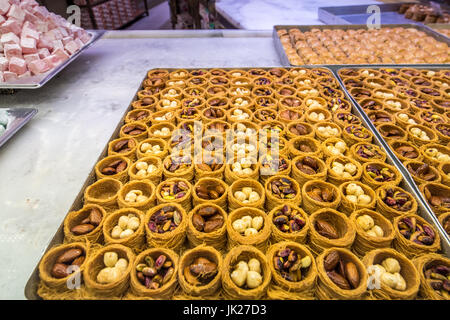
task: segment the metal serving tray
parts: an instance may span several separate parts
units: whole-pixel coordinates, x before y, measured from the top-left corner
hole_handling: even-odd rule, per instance
[[[432,29],[433,31],[438,33],[445,37],[449,38],[444,34],[439,31],[445,29],[450,30],[450,24],[439,24],[435,23],[437,24],[425,24],[425,26]]]
[[[10,118],[7,125],[6,130],[0,137],[0,147],[2,146],[16,133],[28,122],[34,117],[38,110],[34,108],[14,108],[6,110]],[[5,109],[0,109],[1,111]]]
[[[363,69],[367,68],[378,69],[382,66],[364,65],[359,66],[342,66],[333,68],[333,72],[338,79],[343,90],[348,95],[361,116],[365,123],[375,135],[380,142],[390,158],[394,161],[395,165],[401,172],[403,176],[406,180],[412,191],[406,190],[414,194],[419,201],[419,208],[422,207],[427,213],[431,220],[425,219],[430,222],[433,221],[440,234],[442,247],[445,254],[450,257],[450,238],[447,234],[442,226],[439,222],[438,219],[417,186],[414,180],[409,172],[392,150],[389,145],[370,120],[364,110],[354,98],[350,94],[346,88],[338,72],[343,69]],[[410,68],[423,69],[435,69],[439,70],[444,68],[448,69],[450,65],[427,65],[429,66],[412,67]],[[403,67],[396,65],[387,65],[384,67],[399,69]]]
[[[7,82],[0,82],[0,89],[37,89],[43,86],[60,72],[67,66],[72,62],[84,51],[94,44],[106,32],[103,30],[91,30],[87,32],[91,35],[90,41],[63,63],[59,65],[54,69],[47,72],[43,74],[16,80],[13,82],[5,83]]]
[[[334,30],[339,29],[345,30],[364,29],[368,29],[367,24],[353,25],[349,24],[345,25],[339,25],[333,24],[335,25],[275,25],[273,29],[273,36],[275,48],[280,58],[282,65],[287,66],[298,66],[296,65],[291,65],[282,44],[277,32],[281,29],[285,29],[288,30],[294,28],[298,29],[303,32],[309,31],[312,29],[321,29],[319,30],[330,29]],[[405,28],[414,28],[424,32],[428,35],[432,37],[441,42],[443,42],[450,46],[450,39],[443,35],[428,27],[422,25],[412,24],[383,24],[381,28],[394,28],[398,27]],[[317,67],[340,66],[351,66],[352,64],[347,65],[337,64],[333,65],[321,64],[311,66]],[[422,66],[426,64],[411,64],[407,66]],[[381,64],[372,64],[372,66],[381,66]],[[360,66],[359,64],[354,66]]]
[[[25,297],[30,300],[41,300],[37,293],[37,289],[40,281],[38,268],[44,254],[49,250],[56,245],[63,243],[64,239],[64,219],[63,221],[45,250],[42,254],[41,258],[29,278],[24,290]],[[400,186],[415,196],[418,200],[418,214],[434,226],[439,225],[439,222],[435,221],[418,196],[410,182],[403,178]],[[97,159],[96,163],[106,156],[108,151],[108,143],[116,138],[118,135],[127,113],[132,109],[132,104],[137,98],[137,92],[143,88],[143,83],[147,76],[147,72],[137,91],[111,136],[101,154]],[[84,190],[96,180],[94,167],[93,167],[68,212],[81,209],[83,205]],[[373,132],[373,129],[368,121],[363,116],[361,112],[357,107],[346,90],[340,82],[341,89],[352,106],[352,112],[361,118],[362,122],[365,127]],[[450,257],[450,247],[448,242],[442,241],[442,252],[448,257]],[[305,66],[305,68],[313,69],[314,68],[322,68],[330,71],[330,75],[336,78],[335,71],[331,68],[316,66]],[[387,151],[387,163],[398,167],[391,154]],[[374,134],[375,139],[374,143],[384,150],[385,148],[378,136]],[[204,69],[209,70],[214,68],[188,68],[185,70]],[[272,67],[253,67],[267,70]],[[438,229],[441,239],[443,239],[442,230]],[[162,68],[171,71],[177,70],[174,68]],[[231,70],[236,68],[219,68],[225,70]],[[247,70],[251,67],[243,68],[239,67],[239,69]]]
[[[365,24],[372,13],[367,13],[367,8],[371,5],[375,5],[380,8],[381,22],[383,24],[397,24],[401,23],[423,25],[423,22],[419,22],[405,18],[404,14],[397,13],[402,4],[418,4],[411,2],[410,3],[376,4],[332,7],[320,7],[318,10],[318,19],[327,24]],[[445,9],[448,7],[441,3],[441,8]]]

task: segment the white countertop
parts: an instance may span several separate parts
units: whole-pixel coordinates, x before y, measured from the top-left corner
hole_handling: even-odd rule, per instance
[[[280,62],[274,47],[270,32],[253,32],[231,31],[177,32],[173,33],[124,31],[109,33],[109,39],[101,39],[41,89],[28,91],[24,90],[10,96],[0,95],[0,108],[11,107],[37,107],[40,113],[0,149],[0,170],[2,177],[0,188],[0,271],[0,299],[24,299],[24,289],[26,282],[54,234],[64,218],[92,168],[134,95],[147,70],[159,67],[179,68],[268,66],[279,66]]]
[[[242,29],[253,30],[272,30],[274,25],[321,25],[323,24],[318,18],[317,12],[319,7],[373,4],[380,3],[379,1],[367,0],[341,0],[339,1],[325,0],[228,0],[216,0],[216,11],[237,27]]]

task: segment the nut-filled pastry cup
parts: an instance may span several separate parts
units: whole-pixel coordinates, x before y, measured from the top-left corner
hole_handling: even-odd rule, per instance
[[[267,259],[272,276],[272,282],[268,289],[267,295],[269,299],[282,300],[313,300],[315,297],[315,290],[317,275],[317,268],[314,256],[306,246],[292,241],[281,241],[270,246],[267,252]],[[311,262],[308,268],[302,269],[301,270],[302,279],[298,281],[290,281],[283,277],[280,272],[276,269],[274,260],[278,258],[277,253],[287,248],[295,252],[298,259],[302,258],[303,259],[308,257]]]
[[[140,121],[142,122],[147,123],[151,120],[152,116],[152,110],[135,109],[128,112],[125,118],[125,123],[135,122],[136,121]]]
[[[400,161],[404,162],[409,160],[420,161],[422,160],[422,156],[420,152],[418,147],[417,147],[413,144],[409,142],[401,141],[395,141],[391,143],[390,142],[390,146],[395,155],[399,158]]]
[[[356,233],[354,223],[344,214],[333,209],[324,208],[316,211],[309,216],[310,230],[310,240],[309,244],[311,249],[314,254],[318,254],[329,248],[345,248],[350,249],[354,241]]]
[[[260,165],[259,180],[263,186],[267,180],[267,179],[274,175],[283,175],[290,176],[291,171],[292,167],[291,162],[287,155],[280,154],[276,157],[272,154],[267,154],[259,157],[259,161]]]
[[[111,212],[118,209],[118,202],[117,202],[119,190],[122,188],[122,183],[118,180],[111,178],[104,178],[99,180],[88,186],[85,190],[84,194],[85,204],[96,204],[102,207],[107,212]]]
[[[321,159],[323,157],[323,153],[319,142],[315,139],[310,137],[299,136],[289,140],[288,143],[289,154],[291,158],[298,156],[304,155],[313,156],[317,157]]]
[[[414,160],[410,160],[403,163],[415,182],[418,186],[424,183],[432,182],[441,183],[441,177],[439,173],[438,169],[423,162]]]
[[[223,295],[225,299],[254,300],[260,299],[265,296],[271,280],[271,274],[266,256],[259,250],[253,246],[247,245],[241,245],[236,247],[235,247],[228,252],[224,259],[222,273],[222,281]],[[238,262],[243,260],[247,261],[253,258],[259,261],[261,270],[262,282],[258,287],[249,289],[238,287],[233,281],[231,277],[231,273],[233,269]]]
[[[341,194],[341,202],[339,208],[343,212],[349,215],[357,210],[366,209],[375,209],[376,203],[376,195],[374,190],[368,186],[364,184],[359,181],[349,181],[342,183],[339,187]],[[355,189],[355,185],[359,187],[363,190],[364,194],[356,196],[358,200],[362,200],[360,196],[364,196],[363,201],[353,202],[346,197],[349,195],[348,190],[355,192],[351,189]],[[370,200],[366,198],[369,196]]]
[[[184,253],[179,261],[178,278],[179,284],[184,292],[184,298],[188,299],[190,296],[206,298],[208,297],[217,298],[221,285],[223,265],[223,261],[222,254],[213,247],[203,245],[184,252]],[[209,278],[207,283],[202,283],[193,275],[191,270],[198,266],[199,267],[208,268],[208,270],[204,273],[213,274],[212,276],[204,275]],[[202,261],[198,261],[201,259],[205,259]],[[215,268],[215,271],[210,269]]]
[[[166,203],[178,203],[188,212],[192,209],[192,190],[193,188],[190,182],[185,179],[179,178],[171,178],[161,182],[161,183],[157,185],[155,193],[156,199],[157,204]]]
[[[135,256],[131,248],[118,244],[112,244],[103,247],[93,253],[86,262],[86,266],[83,272],[83,276],[86,286],[85,298],[90,299],[120,299],[125,293],[129,286],[130,275]],[[105,268],[104,261],[104,254],[108,252],[115,252],[118,256],[118,258],[127,260],[127,267],[115,281],[105,284],[97,282],[97,276],[102,269]]]
[[[151,182],[147,180],[134,180],[124,184],[118,193],[118,201],[119,208],[132,208],[137,209],[144,212],[154,206],[156,202],[155,189],[156,189],[155,185]],[[135,198],[139,196],[142,198]]]
[[[353,252],[360,257],[363,257],[368,252],[375,249],[384,248],[390,248],[395,235],[393,226],[391,222],[381,214],[375,211],[368,209],[362,209],[355,211],[351,214],[350,218],[354,224],[356,229],[356,237],[352,247]],[[362,217],[365,218],[365,216],[369,216],[373,220],[374,226],[381,228],[383,235],[381,236],[377,234],[375,236],[371,233],[366,231],[358,222],[358,218]]]
[[[270,242],[275,243],[283,241],[292,241],[300,243],[305,243],[309,232],[309,218],[303,209],[291,203],[287,204],[284,204],[277,206],[271,210],[268,216],[268,220],[271,224],[271,233]]]
[[[439,288],[439,282],[437,281],[430,280],[428,275],[432,270],[434,266],[437,270],[443,272],[450,270],[450,260],[442,255],[438,254],[426,254],[416,258],[412,261],[414,265],[418,271],[420,279],[420,284],[419,293],[421,297],[425,299],[438,300],[449,300],[448,290],[446,295],[438,292],[439,290],[434,290],[433,285],[437,289]],[[436,278],[441,278],[440,283],[442,283],[442,274],[438,273],[430,276]],[[445,288],[440,288],[441,292],[446,291]],[[442,267],[446,267],[446,270],[442,270]],[[444,280],[444,284],[447,280]]]
[[[373,134],[367,129],[361,125],[348,125],[342,129],[342,139],[350,146],[354,144],[362,142],[371,143],[373,139]]]
[[[242,179],[251,179],[258,180],[259,176],[260,164],[256,159],[256,157],[250,157],[242,157],[239,162],[239,158],[234,158],[233,162],[226,164],[225,169],[224,178],[225,176],[225,181],[229,186],[235,181]],[[245,168],[242,170],[238,170],[239,168],[236,169],[236,163],[240,163],[242,169],[244,163]],[[248,172],[243,170],[250,169]]]
[[[184,209],[179,204],[173,203],[162,203],[150,209],[146,214],[144,220],[144,225],[147,241],[147,245],[150,247],[162,247],[171,249],[175,251],[179,250],[185,241],[187,226],[187,215]]]
[[[188,221],[187,238],[191,247],[194,248],[204,244],[213,247],[221,252],[225,251],[227,243],[226,222],[228,218],[227,213],[225,210],[215,204],[209,203],[203,203],[194,207],[188,214]]]
[[[282,204],[292,204],[300,206],[302,199],[301,188],[299,184],[292,178],[288,176],[280,175],[269,177],[266,181],[264,187],[266,198],[265,208],[269,211],[275,207]]]
[[[349,152],[351,157],[359,162],[363,164],[367,162],[376,161],[385,162],[386,158],[386,153],[378,146],[370,143],[363,142],[351,145]]]
[[[133,138],[138,142],[140,142],[148,137],[148,127],[144,122],[138,121],[133,121],[135,122],[130,122],[123,125],[120,130],[119,136],[122,138]]]
[[[410,259],[409,259],[401,253],[391,248],[385,248],[373,250],[367,253],[362,260],[366,268],[368,268],[373,265],[377,264],[381,265],[383,261],[389,258],[397,260],[400,267],[400,274],[404,279],[406,286],[405,290],[397,290],[390,287],[378,277],[376,273],[370,275],[371,284],[375,287],[373,289],[369,289],[370,299],[381,300],[411,300],[416,298],[420,285],[419,274]]]
[[[440,183],[428,182],[419,186],[419,189],[425,197],[427,202],[435,214],[438,216],[448,211],[450,207],[449,199],[448,195],[450,194],[450,187]]]
[[[399,171],[395,167],[384,162],[378,161],[371,161],[363,164],[362,169],[361,182],[367,185],[373,189],[376,189],[381,186],[388,184],[399,185],[402,179],[402,176]]]
[[[171,178],[182,178],[191,181],[194,179],[194,167],[193,160],[191,156],[174,156],[168,155],[163,161],[163,174],[166,179]]]
[[[136,257],[132,266],[130,281],[130,289],[126,297],[127,299],[136,300],[171,299],[177,287],[177,274],[179,266],[179,258],[177,254],[170,249],[157,247],[155,248],[151,248],[143,251]],[[162,285],[155,288],[145,286],[139,279],[137,269],[144,265],[148,266],[147,261],[154,264],[156,266],[157,259],[161,256],[165,256],[164,263],[170,262],[171,267],[167,268],[166,273],[164,276]]]
[[[332,184],[324,181],[315,179],[307,182],[303,185],[301,194],[302,194],[302,207],[306,213],[310,215],[316,211],[323,208],[337,209],[341,201],[341,196],[338,188]]]
[[[357,256],[347,249],[341,248],[329,248],[320,254],[316,259],[318,275],[318,280],[316,290],[316,296],[322,300],[360,300],[365,298],[366,294],[368,277],[365,266]],[[335,283],[344,278],[335,271],[327,271],[326,268],[330,268],[329,262],[331,255],[337,256],[344,266],[344,270],[343,273],[347,274],[347,278],[352,278],[352,283],[356,286],[343,289]],[[334,282],[331,277],[336,280]]]
[[[428,253],[433,253],[441,250],[440,237],[435,227],[416,214],[407,214],[407,215],[396,217],[393,221],[395,236],[394,243],[394,248],[409,258],[413,258]]]
[[[162,175],[162,162],[161,158],[154,156],[146,156],[133,163],[128,170],[128,174],[130,178],[130,181],[139,180],[150,180],[154,185],[158,185],[160,183]]]
[[[74,242],[87,240],[93,243],[102,241],[102,229],[103,223],[107,215],[106,211],[100,206],[96,204],[85,204],[80,210],[69,212],[64,221],[64,233],[66,242]]]
[[[121,138],[111,141],[108,145],[108,154],[109,156],[114,155],[119,155],[124,156],[128,158],[132,161],[134,162],[136,159],[136,153],[138,142],[133,138]]]
[[[375,190],[376,195],[377,207],[377,211],[390,220],[391,220],[397,217],[416,213],[418,206],[417,202],[412,194],[397,186],[389,183],[379,187],[379,188]]]
[[[315,136],[315,131],[313,125],[310,124],[302,121],[294,121],[287,124],[286,123],[286,128],[285,130],[287,139],[290,140],[298,136],[309,137],[314,138]]]
[[[144,227],[144,215],[142,211],[132,208],[122,208],[112,213],[107,216],[103,225],[103,234],[106,245],[111,244],[117,244],[125,246],[131,248],[134,252],[138,252],[143,249],[144,244],[145,240]],[[114,229],[117,226],[123,226],[121,221],[121,217],[128,218],[132,216],[139,218],[139,223],[137,227],[132,234],[122,238],[122,233],[118,239]]]
[[[86,267],[86,262],[89,257],[89,244],[84,242],[73,242],[71,243],[61,244],[50,249],[43,257],[39,265],[39,276],[41,280],[38,289],[38,295],[44,299],[48,300],[61,299],[74,299],[80,294],[81,290],[77,290],[75,297],[73,294],[67,292],[67,285],[68,281],[71,282],[78,277],[82,276],[83,272]],[[60,277],[56,278],[54,275],[53,269],[55,269],[55,264],[62,263],[60,257],[68,251],[73,249],[82,251],[81,255],[85,257],[77,272],[74,267],[74,272],[64,277]]]
[[[327,182],[334,184],[335,186],[339,186],[346,182],[352,181],[356,181],[360,180],[362,173],[362,167],[360,163],[349,157],[341,156],[333,156],[326,159],[327,173]]]
[[[443,163],[450,163],[450,147],[448,147],[438,143],[431,143],[423,145],[419,148],[422,157],[423,155],[424,162],[436,168]]]
[[[306,183],[311,180],[320,180],[325,181],[327,176],[327,168],[325,162],[317,157],[314,156],[300,155],[292,159],[292,168],[291,175],[298,183],[301,188]]]
[[[223,180],[215,178],[206,177],[198,180],[195,184],[193,188],[192,198],[193,206],[196,206],[202,204],[214,204],[220,207],[225,211],[229,210],[228,209],[227,198],[229,187]]]
[[[143,140],[139,144],[136,152],[137,154],[137,158],[140,159],[149,156],[154,156],[163,159],[168,155],[168,146],[166,141],[162,139],[156,138],[151,138]]]
[[[116,155],[108,156],[99,161],[95,166],[95,171],[97,180],[105,178],[110,178],[115,179],[125,184],[129,179],[128,173],[128,169],[131,164],[131,160],[127,157]]]
[[[259,181],[252,179],[241,179],[233,182],[229,188],[228,197],[228,213],[236,209],[243,207],[248,206],[259,209],[264,210],[264,204],[266,199],[265,192],[263,185]],[[236,192],[241,192],[246,188],[251,188],[249,192],[255,191],[259,195],[256,201],[249,202],[246,198],[247,202],[243,202],[240,198],[236,197]]]
[[[249,245],[254,247],[264,252],[267,248],[270,235],[271,231],[271,224],[266,213],[260,209],[249,207],[241,207],[241,208],[231,211],[228,216],[226,223],[227,225],[227,229],[228,241],[227,248],[231,249],[241,245]],[[250,216],[254,220],[255,217],[259,217],[262,218],[262,224],[255,234],[248,235],[240,232],[242,230],[236,230],[236,226],[235,221],[242,219],[242,218],[246,216]]]

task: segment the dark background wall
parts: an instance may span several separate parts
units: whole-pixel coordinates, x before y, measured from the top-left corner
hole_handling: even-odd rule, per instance
[[[66,10],[68,6],[73,4],[73,0],[39,0],[38,2],[47,7],[48,10],[64,17],[68,17],[67,16]]]

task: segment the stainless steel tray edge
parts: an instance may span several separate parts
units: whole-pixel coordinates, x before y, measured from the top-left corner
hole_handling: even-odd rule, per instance
[[[437,24],[426,24],[424,25],[425,27],[430,29],[434,32],[436,32],[449,39],[450,39],[450,37],[447,36],[439,32],[438,30],[445,29],[446,29],[450,30],[450,24],[439,24],[435,23]]]
[[[450,257],[450,238],[445,231],[439,222],[437,217],[421,193],[409,172],[403,164],[393,152],[388,144],[370,120],[364,110],[354,98],[350,95],[345,86],[342,79],[338,73],[338,70],[350,68],[371,68],[375,69],[380,67],[374,67],[371,65],[360,66],[344,66],[333,68],[333,71],[344,91],[358,110],[361,117],[372,132],[380,142],[390,158],[399,171],[401,172],[407,183],[408,187],[407,191],[411,192],[418,200],[419,208],[423,209],[426,216],[421,215],[429,222],[433,224],[438,230],[441,240],[442,250],[446,256]],[[439,66],[435,65],[426,66],[422,66],[422,68],[427,69],[432,68],[439,69],[446,65]],[[389,65],[390,68],[394,68],[395,66]],[[397,64],[396,68],[400,68]]]
[[[273,30],[273,37],[275,49],[280,57],[280,61],[285,66],[296,67],[305,66],[303,65],[292,65],[289,61],[280,39],[278,35],[277,31],[281,29],[287,29],[296,28],[303,32],[309,31],[313,28],[320,29],[340,29],[344,30],[355,29],[367,29],[367,25],[356,25],[348,24],[342,25],[336,24],[338,25],[274,25]],[[450,46],[450,39],[427,26],[414,24],[386,24],[381,26],[384,28],[393,28],[397,27],[408,28],[414,28],[424,32],[428,35],[441,42],[443,42]],[[326,67],[324,68],[335,66],[339,67],[352,66],[351,64],[318,64],[310,66],[319,67]],[[418,66],[416,67],[431,65],[429,64],[397,64],[394,66],[407,66],[411,67]],[[369,66],[375,66],[379,67],[383,66],[387,66],[387,64],[372,64]],[[362,64],[357,64],[356,66],[365,66]]]
[[[319,7],[317,12],[318,18],[321,21],[328,25],[328,24],[332,25],[339,24],[345,25],[346,24],[351,24],[350,22],[342,18],[338,15],[332,12],[330,12],[329,7]],[[330,7],[333,8],[335,7]]]
[[[2,146],[10,139],[26,124],[37,114],[38,110],[35,108],[8,108],[7,112],[11,115],[15,117],[12,123],[8,126],[6,130],[0,137],[0,147]]]
[[[352,24],[352,19],[348,16],[355,15],[370,15],[367,11],[368,6],[372,5],[376,5],[380,10],[381,17],[381,21],[383,22],[383,18],[391,20],[393,18],[400,21],[404,21],[404,23],[411,23],[419,25],[424,25],[424,23],[420,21],[415,21],[411,19],[407,19],[403,14],[398,13],[398,11],[403,4],[418,4],[418,2],[403,2],[399,3],[375,3],[364,5],[331,6],[323,7],[318,8],[318,19],[326,24]],[[441,2],[441,7],[446,10],[448,10],[448,6]],[[394,13],[399,16],[395,17],[384,16],[390,14]]]
[[[71,63],[80,55],[86,50],[93,45],[96,41],[100,39],[106,31],[104,30],[88,30],[92,37],[89,42],[67,60],[58,66],[49,73],[47,74],[41,79],[42,75],[34,76],[30,78],[38,80],[38,82],[26,83],[27,79],[23,79],[17,83],[6,83],[0,82],[0,89],[37,89],[43,86],[60,72]]]
[[[273,37],[275,49],[277,52],[280,58],[281,64],[286,67],[294,66],[290,64],[290,63],[286,53],[284,49],[279,36],[278,35],[277,31],[282,28],[277,29],[277,26],[274,26],[272,36],[273,34]]]

